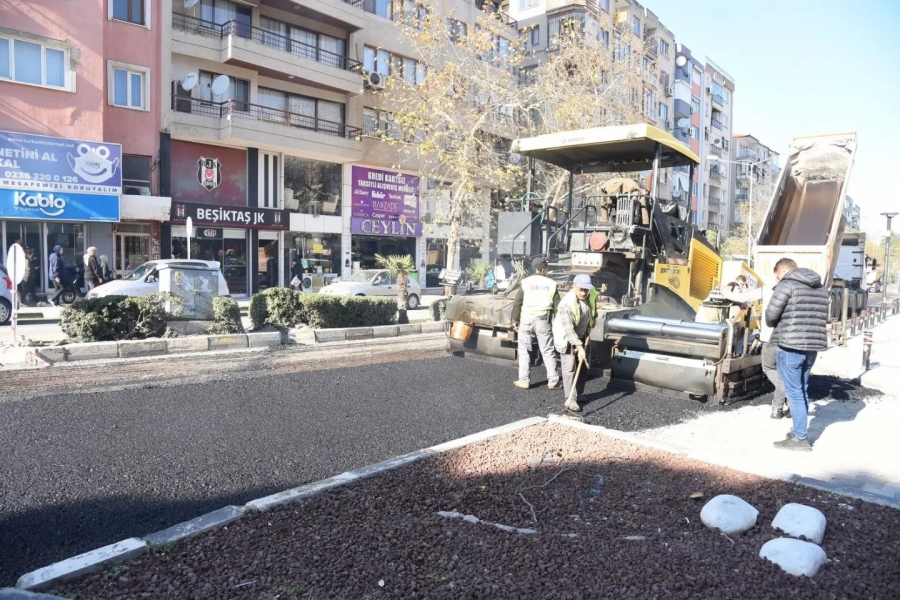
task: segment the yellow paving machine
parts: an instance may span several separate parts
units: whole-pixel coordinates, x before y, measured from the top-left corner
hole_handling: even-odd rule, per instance
[[[762,386],[759,349],[752,331],[752,308],[731,301],[719,293],[727,275],[745,286],[758,284],[759,278],[744,263],[724,264],[714,246],[694,224],[689,198],[698,157],[672,136],[652,126],[643,124],[572,131],[514,141],[513,151],[531,160],[543,161],[569,171],[567,206],[547,206],[533,213],[508,215],[520,228],[504,228],[504,214],[499,217],[498,249],[518,267],[520,279],[530,258],[541,255],[551,264],[550,274],[565,291],[576,274],[589,274],[601,297],[600,313],[591,334],[591,369],[601,370],[616,385],[701,398],[714,398],[723,403],[730,397]],[[518,288],[514,281],[503,294],[487,292],[452,296],[447,302],[446,319],[451,322],[448,347],[453,354],[506,362],[517,360],[517,344],[511,308]],[[577,198],[573,193],[575,176],[594,173],[619,174],[603,183],[597,196]],[[660,197],[661,176],[667,171],[684,203]],[[647,173],[643,181],[620,175],[629,173]]]

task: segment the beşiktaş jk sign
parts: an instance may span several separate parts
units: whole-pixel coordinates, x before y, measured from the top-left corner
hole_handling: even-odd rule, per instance
[[[79,220],[116,222],[120,220],[119,199],[122,189],[122,150],[119,144],[70,139],[12,132],[0,131],[0,218],[50,220]]]
[[[282,229],[287,230],[289,226],[289,211],[251,207],[239,207],[189,203],[173,201],[172,206],[171,221],[175,223],[184,223],[190,216],[194,226],[235,227],[243,228]]]

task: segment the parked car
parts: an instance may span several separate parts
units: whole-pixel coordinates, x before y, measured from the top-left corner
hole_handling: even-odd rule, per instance
[[[190,266],[220,269],[220,264],[216,261],[211,261],[176,259],[164,259],[145,263],[123,278],[103,284],[88,292],[87,298],[96,298],[114,295],[146,296],[159,292],[159,281],[158,272],[161,267],[186,267]],[[224,276],[219,276],[219,296],[229,296],[230,293]]]
[[[341,281],[329,284],[322,289],[320,293],[331,295],[369,296],[397,296],[397,282],[396,277],[391,277],[386,270],[372,269],[360,270],[360,271]],[[409,278],[407,308],[414,309],[420,305],[421,289],[418,281]]]
[[[4,266],[0,265],[0,325],[3,325],[10,321],[12,313],[12,297],[13,283],[11,278],[9,277],[8,272]]]

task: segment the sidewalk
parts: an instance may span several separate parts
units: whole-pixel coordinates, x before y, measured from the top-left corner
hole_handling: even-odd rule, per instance
[[[828,486],[840,486],[844,491],[900,505],[900,445],[896,437],[896,425],[900,419],[900,318],[898,314],[873,329],[872,370],[862,374],[862,334],[850,340],[847,347],[835,347],[821,354],[813,369],[813,383],[820,398],[812,393],[809,430],[814,449],[811,453],[788,452],[774,448],[771,443],[783,439],[791,427],[790,419],[773,420],[769,416],[770,406],[750,406],[733,411],[710,414],[686,423],[644,432],[649,437],[689,449],[691,456],[736,469],[770,477],[786,478],[793,475],[823,482]],[[833,376],[842,380],[815,381],[816,376]],[[850,381],[861,376],[862,386]]]

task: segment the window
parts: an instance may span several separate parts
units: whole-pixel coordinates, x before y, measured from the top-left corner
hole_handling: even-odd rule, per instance
[[[663,40],[659,40],[659,46],[658,50],[659,54],[664,55],[668,55],[669,51],[669,43]]]
[[[429,9],[425,6],[414,0],[406,0],[403,4],[403,9],[402,16],[399,12],[394,14],[394,18],[398,19],[402,17],[405,24],[416,29],[420,30],[424,29],[428,15]]]
[[[700,111],[700,102],[699,98],[695,97],[692,97],[691,102],[691,104],[692,114],[701,112]]]
[[[690,126],[689,130],[690,134],[691,139],[699,140],[699,129],[695,127],[691,126]]]
[[[605,11],[609,12],[610,11],[609,0],[600,0],[599,4],[601,8]]]
[[[125,194],[146,195],[150,195],[152,162],[152,157],[148,156],[123,154],[122,177],[123,190]]]
[[[140,68],[132,68],[114,63],[110,67],[112,74],[110,85],[111,104],[115,106],[140,110],[147,110],[146,94],[147,70]]]
[[[467,28],[467,24],[456,19],[448,18],[447,21],[447,25],[449,33],[449,39],[453,42],[458,42],[467,37],[468,33]]]
[[[638,17],[634,16],[636,17],[633,17],[633,30],[634,34],[640,36],[641,34],[641,23]]]
[[[60,89],[68,89],[70,81],[68,62],[68,50],[36,42],[7,37],[0,37],[0,78],[22,83]]]
[[[226,0],[201,0],[200,18],[205,21],[216,24],[223,25],[234,22],[234,32],[238,37],[251,38],[252,9],[248,6],[242,5]]]
[[[668,118],[668,106],[664,103],[660,103],[659,106],[659,115],[660,119],[665,120],[669,119]]]
[[[396,140],[401,140],[402,136],[399,128],[394,121],[393,113],[372,108],[366,107],[364,110],[364,121],[363,134],[375,137],[387,137]]]
[[[539,5],[539,0],[519,0],[519,11],[523,11],[538,7]]]
[[[364,0],[363,5],[364,11],[389,20],[393,18],[393,0]]]
[[[601,29],[599,33],[599,40],[604,46],[608,47],[610,42],[610,35],[608,30]]]
[[[211,89],[211,84],[220,74],[204,71],[200,71],[199,83],[195,86],[191,92],[191,96],[196,99],[218,103],[225,102],[231,99],[235,104],[236,110],[246,110],[250,99],[250,81],[229,77],[229,88],[222,96],[214,95]]]
[[[317,131],[334,135],[342,136],[344,131],[344,107],[342,103],[328,101],[299,95],[268,88],[259,87],[257,97],[260,105],[271,110],[261,112],[260,118],[264,120],[283,122],[293,126]]]
[[[142,25],[146,25],[145,18],[145,0],[112,0],[112,19]]]

